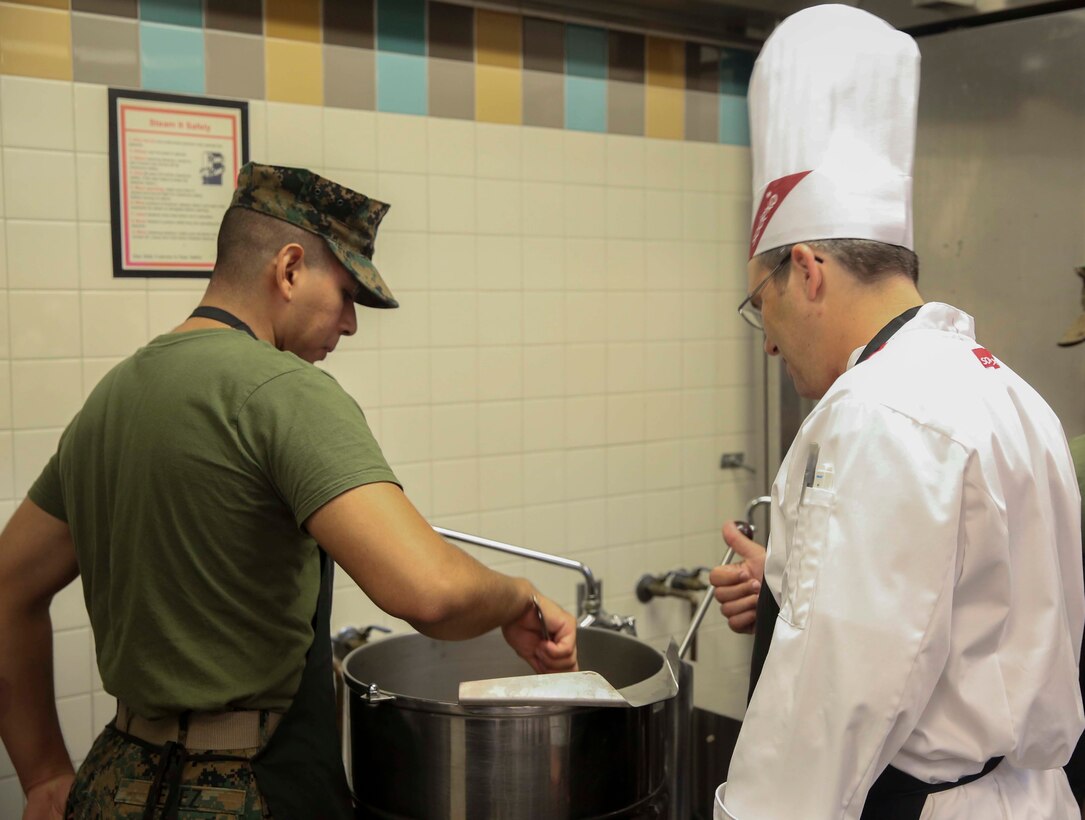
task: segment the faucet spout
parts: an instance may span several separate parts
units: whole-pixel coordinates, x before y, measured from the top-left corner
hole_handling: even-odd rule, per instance
[[[584,564],[576,560],[436,526],[432,526],[435,532],[447,539],[502,552],[563,567],[579,572],[584,580],[584,595],[581,605],[581,611],[578,615],[578,625],[584,627],[590,626],[617,631],[622,631],[635,635],[635,618],[609,614],[603,609],[601,585],[590,568]]]

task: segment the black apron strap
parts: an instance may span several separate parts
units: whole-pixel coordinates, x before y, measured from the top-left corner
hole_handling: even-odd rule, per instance
[[[191,313],[189,318],[205,318],[223,323],[234,329],[241,330],[249,335],[254,339],[258,339],[250,326],[233,314],[223,309],[211,306],[199,306]]]
[[[752,700],[753,693],[762,672],[771,642],[775,626],[780,610],[779,606],[766,583],[762,583],[757,602],[753,647],[751,661],[751,669],[748,700]]]
[[[350,820],[353,816],[352,802],[342,760],[340,738],[336,727],[337,715],[334,689],[330,624],[333,561],[320,549],[320,592],[313,622],[314,636],[299,686],[292,703],[268,743],[251,761],[258,787],[274,818],[305,818],[309,820]]]
[[[922,306],[915,306],[905,311],[896,317],[880,330],[862,352],[856,363],[861,363],[880,350],[901,327],[916,316]]]
[[[763,583],[757,601],[754,643],[751,664],[751,675],[748,699],[751,699],[768,654],[776,621],[779,614],[779,605],[769,590],[768,585]],[[864,349],[856,363],[863,362],[883,347],[894,334],[905,324],[916,316],[921,306],[915,306],[905,311],[893,319],[877,333]]]

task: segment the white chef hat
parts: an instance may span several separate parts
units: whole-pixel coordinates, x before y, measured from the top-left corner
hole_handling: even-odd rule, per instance
[[[912,174],[919,81],[919,52],[914,40],[870,13],[845,5],[822,5],[801,10],[785,19],[767,40],[755,64],[748,95],[753,159],[753,215],[749,257],[773,248],[802,241],[836,238],[869,239],[912,249]]]

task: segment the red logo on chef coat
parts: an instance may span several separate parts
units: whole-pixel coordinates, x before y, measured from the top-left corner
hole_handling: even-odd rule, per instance
[[[972,351],[982,365],[986,368],[999,369],[1000,366],[994,356],[985,348],[979,347],[981,348],[976,348]]]
[[[809,170],[782,177],[768,184],[765,189],[762,199],[753,222],[749,254],[753,258],[761,238],[770,221],[786,197],[810,171]]]

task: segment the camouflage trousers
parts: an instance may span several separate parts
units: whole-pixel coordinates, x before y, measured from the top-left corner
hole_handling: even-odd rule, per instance
[[[250,760],[257,748],[195,753],[186,752],[175,744],[159,747],[122,733],[111,722],[97,738],[77,774],[67,803],[66,820],[142,820],[167,820],[267,820],[271,818],[258,791]],[[151,810],[146,806],[154,793],[158,795]]]

